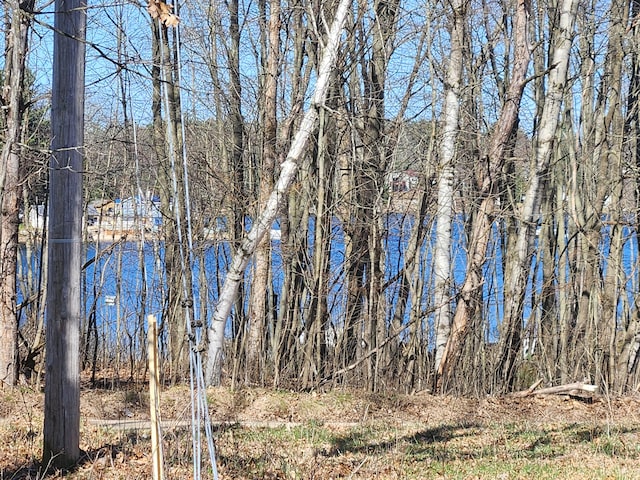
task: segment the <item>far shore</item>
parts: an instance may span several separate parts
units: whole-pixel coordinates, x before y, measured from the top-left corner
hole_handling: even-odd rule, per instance
[[[86,243],[93,243],[97,242],[104,243],[113,243],[123,241],[141,241],[139,240],[151,241],[162,240],[162,236],[157,229],[140,228],[130,229],[120,229],[109,226],[103,226],[100,228],[97,226],[88,226],[83,231],[83,241]],[[33,239],[42,239],[42,229],[32,228],[21,225],[19,232],[19,243],[24,244],[31,238],[33,242]],[[206,232],[206,241],[221,241],[227,239],[224,232],[214,233],[211,231]]]

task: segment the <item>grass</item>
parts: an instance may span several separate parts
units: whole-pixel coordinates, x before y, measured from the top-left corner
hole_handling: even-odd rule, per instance
[[[372,423],[338,432],[327,426],[307,425],[289,430],[277,429],[246,430],[239,427],[232,432],[236,441],[234,449],[229,449],[230,441],[229,432],[223,432],[218,441],[223,471],[230,466],[229,478],[253,478],[256,474],[277,476],[279,472],[296,472],[297,478],[309,478],[322,472],[318,478],[329,478],[338,472],[338,477],[367,478],[530,479],[580,479],[640,478],[640,468],[637,464],[640,426],[629,428],[625,434],[634,443],[625,442],[618,432],[604,436],[578,424],[546,426],[492,423],[488,425],[444,425],[422,428],[418,426],[404,428]]]
[[[249,395],[219,390],[212,393],[212,417],[232,421],[215,428],[218,467],[221,479],[461,479],[612,479],[629,480],[640,478],[640,422],[635,415],[638,401],[626,399],[613,411],[610,407],[574,405],[555,398],[544,402],[533,399],[517,404],[504,399],[486,403],[427,396],[398,398],[334,392],[318,395],[283,392],[254,391]],[[44,477],[38,464],[42,438],[41,394],[37,392],[5,394],[0,399],[0,480],[62,478],[60,471]],[[81,435],[87,458],[76,470],[65,475],[69,480],[145,478],[151,467],[149,433],[145,430],[119,430],[83,422]],[[192,476],[190,427],[176,427],[164,431],[165,465],[168,479],[186,479]],[[83,399],[86,418],[96,413],[116,415],[123,406],[132,407],[137,418],[145,418],[145,399],[129,394],[92,391]],[[188,414],[188,392],[183,388],[164,393],[165,417]],[[202,478],[213,478],[211,471],[204,468]]]

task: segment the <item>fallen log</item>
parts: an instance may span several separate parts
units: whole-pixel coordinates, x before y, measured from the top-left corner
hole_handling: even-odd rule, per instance
[[[532,395],[574,394],[577,392],[582,392],[595,393],[598,389],[597,385],[588,384],[581,382],[577,382],[556,386],[537,389],[537,388],[543,381],[539,380],[527,389],[519,392],[515,392],[512,396],[520,397],[524,397]]]

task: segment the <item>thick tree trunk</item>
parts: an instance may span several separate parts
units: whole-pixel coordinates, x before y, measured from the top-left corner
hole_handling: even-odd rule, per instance
[[[50,193],[49,204],[47,309],[45,403],[43,454],[42,464],[65,468],[75,464],[79,458],[80,400],[79,347],[81,308],[80,286],[82,243],[82,184],[84,133],[84,84],[86,5],[83,0],[56,0],[55,17],[52,106],[51,122],[52,130],[52,155],[50,163]]]

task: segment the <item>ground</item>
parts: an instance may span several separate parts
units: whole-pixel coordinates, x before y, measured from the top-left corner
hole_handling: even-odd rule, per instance
[[[255,389],[218,388],[207,391],[212,420],[218,471],[221,479],[542,479],[640,479],[640,396],[617,398],[596,396],[592,403],[566,396],[496,397],[465,399],[424,394],[404,395],[383,395],[341,390],[319,393],[301,393]],[[0,480],[56,478],[83,479],[126,479],[151,478],[148,387],[138,384],[92,388],[85,386],[82,392],[81,447],[87,455],[74,472],[43,474],[38,459],[41,453],[43,392],[24,387],[0,390]],[[181,386],[161,390],[161,408],[166,479],[193,479],[190,388]],[[201,478],[213,478],[205,444]]]

